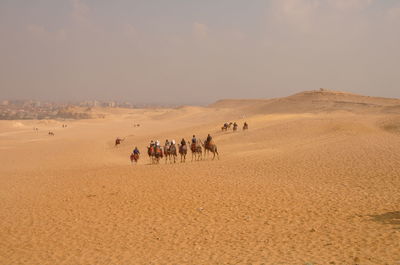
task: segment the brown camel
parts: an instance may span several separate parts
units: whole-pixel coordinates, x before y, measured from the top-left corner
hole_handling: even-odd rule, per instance
[[[118,136],[115,141],[115,147],[116,147],[122,143],[125,139],[126,138],[120,139]]]
[[[233,125],[233,130],[234,132],[237,131],[238,127],[238,124],[235,122]]]
[[[133,152],[130,156],[131,163],[133,164],[135,162],[136,165],[139,159],[139,154],[133,154]]]
[[[177,155],[176,145],[174,144],[170,144],[169,148],[168,149],[168,154],[169,154],[168,158],[166,156],[166,163],[168,159],[169,158],[170,163],[172,163],[172,159],[173,157],[173,162],[176,163],[176,159]]]
[[[200,144],[196,143],[192,143],[191,145],[192,157],[192,162],[194,158],[195,161],[202,160],[202,146]]]
[[[186,144],[184,145],[179,145],[179,152],[181,159],[181,163],[186,161],[187,150],[187,146]]]
[[[212,139],[210,142],[205,141],[205,143],[204,145],[202,141],[201,143],[203,147],[204,147],[205,151],[207,154],[207,156],[209,152],[213,153],[213,156],[212,161],[213,159],[214,161],[216,154],[219,161],[219,154],[217,148],[217,147],[214,143]]]

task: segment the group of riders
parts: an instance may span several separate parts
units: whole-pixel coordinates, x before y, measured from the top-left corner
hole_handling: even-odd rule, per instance
[[[151,160],[151,163],[158,163],[161,158],[165,157],[167,163],[168,159],[172,162],[176,163],[177,150],[181,156],[181,162],[185,162],[188,149],[190,144],[190,149],[192,152],[192,161],[194,157],[194,159],[199,160],[202,154],[203,148],[214,153],[215,158],[215,153],[218,155],[217,149],[213,142],[212,136],[209,133],[204,143],[200,140],[198,140],[194,134],[190,142],[187,142],[183,137],[177,149],[175,140],[169,141],[167,138],[163,147],[159,140],[153,141],[152,139],[148,147],[148,154]],[[140,154],[139,148],[135,147],[131,155],[131,162],[137,162],[139,158]]]
[[[209,133],[205,139],[204,143],[194,135],[189,143],[183,137],[177,147],[175,140],[166,140],[164,146],[161,146],[160,140],[152,140],[147,148],[148,150],[148,155],[150,159],[151,163],[158,163],[161,158],[165,157],[167,164],[168,159],[172,164],[172,160],[175,164],[178,151],[181,156],[181,162],[186,162],[186,155],[189,149],[192,151],[192,160],[199,160],[203,158],[203,148],[206,154],[211,153],[213,154],[213,160],[216,156],[219,158],[217,147],[214,143],[212,137]],[[235,122],[226,123],[222,126],[222,130],[225,131],[229,129],[233,126],[233,131],[237,131],[239,125]],[[140,154],[139,148],[135,147],[131,154],[131,159],[132,163],[138,161]],[[249,125],[245,121],[243,125],[243,130],[247,130]],[[120,144],[124,139],[117,138],[115,145]]]
[[[233,125],[233,131],[237,131],[238,127],[238,124],[235,122],[225,122],[221,128],[222,131],[226,131],[232,127]],[[248,129],[248,125],[247,122],[244,122],[243,126],[243,130],[247,130]]]

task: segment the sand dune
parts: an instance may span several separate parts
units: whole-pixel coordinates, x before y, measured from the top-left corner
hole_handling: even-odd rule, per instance
[[[349,93],[326,90],[320,91],[307,91],[283,98],[259,100],[221,100],[211,105],[210,107],[217,108],[226,108],[239,109],[248,114],[256,114],[287,113],[315,113],[341,111],[360,113],[387,113],[400,114],[400,99],[395,99],[365,96]]]
[[[334,91],[310,91],[279,99],[259,100],[224,100],[207,107],[185,107],[173,109],[126,110],[122,109],[92,109],[93,113],[105,114],[105,119],[68,121],[68,128],[62,128],[58,121],[0,121],[0,264],[374,264],[400,264],[400,100],[369,97]],[[150,139],[189,139],[194,134],[203,139],[208,133],[212,134],[220,152],[220,160],[192,162],[190,152],[186,163],[150,165],[145,149]],[[224,121],[237,121],[241,124],[246,120],[250,126],[249,131],[223,132],[219,129]],[[138,165],[130,165],[129,155],[135,145],[143,152]],[[114,148],[114,139],[118,136],[125,139],[119,148]],[[56,132],[54,137],[46,135],[48,130]],[[133,123],[140,123],[140,127],[133,127]],[[39,127],[37,135],[32,127]]]

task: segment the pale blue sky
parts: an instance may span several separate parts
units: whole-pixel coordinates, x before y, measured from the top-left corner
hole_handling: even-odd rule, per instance
[[[0,99],[11,98],[63,100],[96,99],[132,100],[137,102],[184,103],[207,103],[223,98],[260,98],[284,96],[297,92],[323,87],[370,95],[400,97],[400,1],[392,0],[204,0],[133,1],[125,0],[105,1],[101,0],[0,0]]]

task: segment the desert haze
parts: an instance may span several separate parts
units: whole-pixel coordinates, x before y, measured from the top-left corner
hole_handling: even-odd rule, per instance
[[[186,106],[178,108],[129,109],[117,108],[93,108],[100,118],[80,120],[24,120],[0,121],[0,264],[283,264],[352,264],[391,265],[400,264],[400,99],[370,97],[341,92],[320,90],[304,92],[283,98],[252,100],[221,100],[207,107]],[[190,150],[185,163],[168,163],[150,164],[146,148],[151,140],[190,140],[193,134],[203,141],[210,132],[220,154],[219,160],[209,157],[192,162]],[[142,152],[138,164],[131,164],[129,157],[135,145]],[[221,131],[221,125],[230,121],[239,123],[239,131]],[[116,137],[124,139],[119,146],[114,147]],[[250,128],[244,132],[241,127],[246,120]]]

